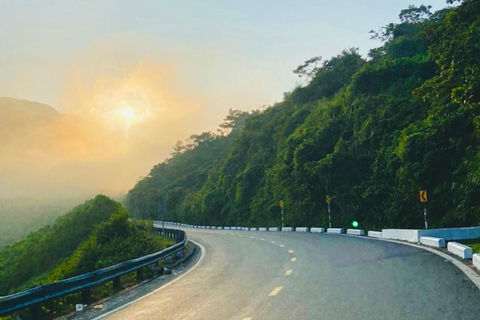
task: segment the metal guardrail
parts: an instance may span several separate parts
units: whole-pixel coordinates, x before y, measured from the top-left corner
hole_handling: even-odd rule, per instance
[[[25,291],[2,297],[0,297],[0,316],[6,315],[27,307],[36,306],[45,301],[62,296],[73,293],[86,290],[112,280],[114,281],[120,277],[162,260],[184,249],[187,239],[185,231],[174,229],[163,229],[155,228],[158,233],[176,240],[176,244],[155,253],[121,263],[92,272],[30,289]]]

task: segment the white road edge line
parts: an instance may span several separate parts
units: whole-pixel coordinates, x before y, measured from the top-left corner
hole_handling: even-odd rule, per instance
[[[201,256],[194,266],[193,266],[187,271],[175,279],[169,282],[149,293],[134,300],[114,309],[91,320],[96,320],[104,318],[129,306],[165,288],[174,283],[192,271],[204,260],[206,255],[206,251],[205,247],[201,244],[193,240],[187,240],[193,243],[201,248]]]

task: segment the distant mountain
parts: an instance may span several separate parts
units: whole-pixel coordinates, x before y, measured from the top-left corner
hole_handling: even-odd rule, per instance
[[[4,115],[14,115],[14,114],[26,116],[34,116],[55,117],[61,115],[58,111],[48,105],[36,102],[25,100],[21,100],[13,98],[7,97],[0,97],[0,111],[2,115],[2,123],[5,119]]]

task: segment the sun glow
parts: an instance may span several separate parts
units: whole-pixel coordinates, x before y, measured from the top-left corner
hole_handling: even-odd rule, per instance
[[[134,116],[134,112],[132,108],[128,107],[124,108],[122,112],[122,116],[127,119],[132,119]]]

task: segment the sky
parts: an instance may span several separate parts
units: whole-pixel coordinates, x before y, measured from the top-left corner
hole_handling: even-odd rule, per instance
[[[79,157],[78,144],[54,150],[68,150],[69,158],[47,153],[35,161],[38,166],[49,163],[44,172],[28,190],[34,190],[50,179],[53,171],[60,172],[55,188],[64,191],[66,183],[60,176],[68,176],[68,186],[76,184],[93,192],[117,193],[126,191],[155,164],[168,157],[172,145],[194,133],[213,131],[231,109],[251,110],[281,101],[284,92],[292,90],[300,81],[291,71],[314,55],[327,59],[348,48],[357,47],[363,55],[381,44],[370,39],[369,31],[397,21],[400,10],[410,5],[431,4],[434,11],[446,6],[445,0],[416,1],[412,0],[316,1],[251,0],[239,1],[138,1],[0,0],[0,97],[10,97],[46,103],[62,113],[71,114],[92,124],[99,133],[97,138],[88,137],[85,141],[105,140],[108,148],[95,146],[96,152],[83,148]],[[31,180],[17,175],[31,165],[19,151],[18,168],[9,161],[9,170],[18,172],[8,176],[0,153],[0,191],[22,190],[21,186]],[[122,119],[121,114],[126,107],[133,108],[133,119]],[[38,144],[38,140],[32,140],[23,147]],[[108,155],[99,153],[99,149],[110,150]],[[122,151],[113,152],[112,144]],[[102,179],[95,179],[101,173]]]

